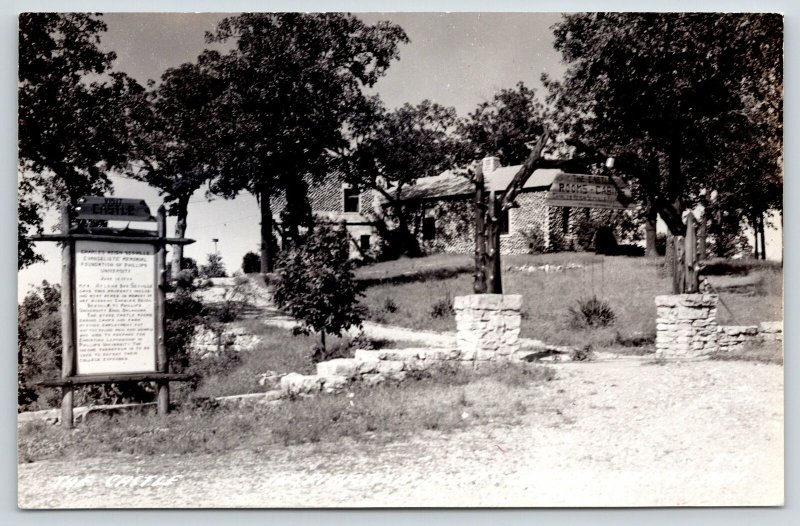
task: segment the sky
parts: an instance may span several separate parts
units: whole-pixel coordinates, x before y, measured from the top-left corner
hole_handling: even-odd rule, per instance
[[[374,88],[389,108],[408,103],[415,104],[426,99],[454,108],[464,118],[480,103],[490,99],[500,89],[513,87],[519,80],[543,94],[540,78],[544,72],[557,79],[565,71],[559,55],[553,48],[551,26],[561,19],[559,13],[360,13],[360,17],[367,23],[389,20],[403,27],[411,42],[400,47],[400,58]],[[101,37],[101,47],[116,52],[115,69],[126,72],[144,85],[149,79],[158,80],[166,69],[194,60],[202,50],[209,47],[225,50],[224,46],[206,44],[204,36],[227,14],[215,13],[111,13],[104,16],[109,30]],[[230,274],[240,267],[244,254],[249,251],[259,252],[259,211],[255,200],[250,194],[242,194],[232,200],[209,197],[202,190],[197,192],[190,202],[186,236],[197,241],[185,248],[185,256],[193,258],[202,264],[215,247],[213,239],[219,239],[217,247]],[[44,279],[53,282],[60,281],[60,254],[54,243],[39,243],[37,248],[47,259],[46,263],[37,264],[19,273],[18,300]],[[144,184],[114,176],[115,196],[145,199],[154,212],[163,201],[156,191]],[[781,259],[781,233],[768,231],[768,257]],[[55,215],[50,215],[45,226],[46,231],[52,231],[57,221]],[[174,232],[174,218],[169,218],[168,232]]]

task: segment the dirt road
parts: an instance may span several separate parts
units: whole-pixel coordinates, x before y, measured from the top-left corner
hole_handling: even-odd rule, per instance
[[[19,505],[26,508],[147,507],[220,507],[575,506],[775,505],[783,502],[783,367],[741,362],[700,362],[654,365],[631,359],[614,361],[557,365],[558,379],[543,386],[531,388],[531,396],[555,399],[562,413],[526,414],[518,426],[490,424],[452,433],[427,432],[414,438],[383,445],[352,441],[291,447],[263,452],[235,451],[219,456],[132,457],[88,458],[78,463],[50,461],[19,465]]]

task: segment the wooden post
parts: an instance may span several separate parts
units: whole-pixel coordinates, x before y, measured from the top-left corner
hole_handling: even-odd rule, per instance
[[[676,236],[671,237],[671,242],[673,254],[673,258],[671,262],[673,294],[681,294],[685,292],[685,280],[684,263],[685,259],[684,250],[684,236]]]
[[[74,375],[75,371],[75,328],[74,305],[74,241],[65,239],[62,249],[61,309],[62,321],[62,381]],[[73,428],[73,412],[74,394],[72,385],[64,385],[62,389],[61,412],[61,425],[66,429]],[[61,234],[66,235],[70,234],[71,222],[69,204],[65,202],[61,208]]]
[[[707,219],[706,210],[704,210],[699,221],[697,232],[698,239],[697,260],[702,261],[706,259],[707,255]]]
[[[696,224],[694,215],[690,212],[687,218],[684,257],[684,261],[685,293],[697,293],[699,289],[699,279],[696,266],[697,258],[697,249]]]
[[[501,264],[500,257],[500,228],[499,213],[500,209],[498,201],[494,191],[491,191],[489,195],[489,211],[487,219],[487,238],[488,260],[487,269],[489,273],[488,284],[488,292],[494,294],[502,294]]]
[[[166,237],[166,210],[163,205],[158,208],[157,219],[157,232],[159,243],[157,247],[157,256],[156,260],[158,281],[157,286],[157,319],[156,323],[157,339],[157,371],[161,373],[169,373],[168,357],[166,345],[166,291],[167,287],[166,276],[166,245],[163,241]],[[166,415],[169,410],[169,381],[156,381],[157,391],[157,409],[159,415]]]
[[[486,210],[484,182],[484,178],[481,165],[479,163],[475,175],[475,184],[476,188],[475,193],[474,209],[475,243],[475,270],[473,290],[477,294],[481,294],[486,293],[487,289],[486,254],[486,233],[485,214]]]

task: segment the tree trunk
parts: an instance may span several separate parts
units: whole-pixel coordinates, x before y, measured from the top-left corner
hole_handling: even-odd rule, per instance
[[[677,124],[672,123],[671,137],[668,152],[668,161],[667,198],[673,205],[679,216],[682,216],[683,210],[683,204],[682,195],[684,188],[684,179],[681,167],[682,153],[682,148],[680,132],[677,128]]]
[[[177,217],[175,229],[175,237],[180,238],[185,237],[187,227],[187,223],[189,195],[178,197],[177,206]],[[183,253],[183,245],[178,244],[173,246],[172,270],[172,279],[176,279],[179,273],[182,269]]]
[[[657,239],[657,233],[656,229],[657,223],[657,210],[649,203],[648,203],[645,227],[645,233],[646,243],[645,256],[650,258],[658,256],[657,245],[656,243]]]
[[[269,188],[266,184],[262,184],[259,189],[259,200],[261,216],[260,230],[261,242],[260,248],[261,268],[261,273],[266,274],[274,271],[274,248],[272,242],[273,219],[271,209]]]
[[[286,207],[284,211],[281,215],[285,235],[284,238],[289,246],[296,244],[299,239],[299,229],[300,225],[306,223],[306,209],[305,193],[300,181],[295,180],[289,180],[284,184],[286,201]]]
[[[320,333],[320,340],[323,357],[326,353],[326,335],[325,330],[321,330]]]
[[[751,222],[752,224],[754,240],[754,257],[756,260],[760,259],[759,242],[759,229],[757,216],[754,216]]]
[[[761,256],[763,260],[766,260],[765,232],[765,226],[764,213],[759,218],[760,235],[761,251]]]

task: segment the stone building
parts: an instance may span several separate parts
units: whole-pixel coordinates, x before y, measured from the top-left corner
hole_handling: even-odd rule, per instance
[[[415,185],[406,189],[400,197],[414,216],[413,226],[421,246],[428,252],[471,253],[474,249],[474,218],[473,213],[474,185],[465,177],[446,171],[439,175],[418,179]],[[590,210],[553,207],[544,204],[547,193],[554,179],[561,171],[557,169],[541,169],[535,170],[516,199],[518,207],[507,210],[501,219],[501,253],[506,254],[522,254],[537,250],[565,250],[574,248],[574,220],[580,214]],[[506,189],[521,166],[500,167],[498,157],[486,157],[482,162],[486,190],[501,194]]]
[[[474,198],[474,186],[466,177],[447,171],[435,176],[419,178],[414,185],[404,188],[399,199],[410,218],[409,224],[424,252],[472,253],[474,249],[474,220],[472,202]],[[579,249],[577,225],[583,218],[603,221],[598,215],[610,211],[579,208],[552,207],[545,204],[547,193],[554,179],[561,171],[557,169],[536,169],[516,199],[518,206],[507,211],[502,219],[501,250],[503,254],[522,254],[534,251],[550,251]],[[373,254],[381,241],[376,224],[386,216],[386,199],[378,192],[371,189],[358,189],[347,183],[341,172],[334,172],[321,181],[307,184],[308,201],[316,220],[338,224],[345,223],[351,239],[351,255],[358,258]],[[502,167],[497,157],[488,157],[482,160],[486,191],[504,192],[521,165]],[[273,200],[272,207],[276,229],[281,232],[281,213],[285,207],[285,200],[279,196]]]
[[[334,224],[345,224],[351,240],[350,252],[352,257],[358,258],[370,253],[378,241],[375,223],[377,218],[376,211],[382,211],[378,193],[372,190],[355,188],[346,182],[342,173],[337,171],[329,174],[321,181],[307,182],[307,198],[315,221]],[[278,234],[278,242],[282,244],[280,233],[282,229],[282,216],[286,203],[284,195],[276,195],[271,202],[274,223]]]

